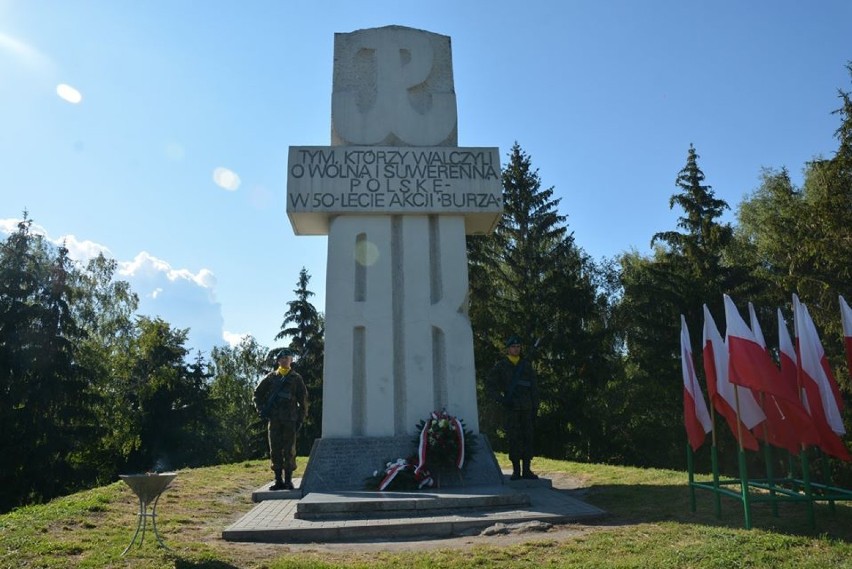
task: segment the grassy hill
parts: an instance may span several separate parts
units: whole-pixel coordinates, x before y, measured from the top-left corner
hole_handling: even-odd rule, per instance
[[[816,506],[816,529],[810,529],[803,505],[784,504],[775,518],[766,504],[753,508],[753,530],[743,530],[742,508],[735,500],[723,499],[721,520],[715,517],[710,493],[698,493],[698,513],[690,513],[685,472],[572,463],[540,459],[535,462],[539,472],[571,476],[585,500],[608,511],[612,515],[593,526],[577,526],[577,532],[535,534],[521,540],[476,542],[479,538],[468,539],[462,556],[456,545],[383,552],[352,546],[325,548],[233,543],[222,541],[220,531],[251,509],[251,491],[270,480],[267,462],[258,461],[181,471],[170,489],[162,496],[158,509],[158,529],[172,551],[159,548],[149,531],[141,548],[134,547],[125,557],[119,557],[135,530],[138,501],[121,481],[39,505],[22,508],[0,517],[0,568],[58,567],[222,568],[368,567],[372,569],[410,567],[714,567],[852,568],[852,503],[838,503],[833,513],[826,504]]]

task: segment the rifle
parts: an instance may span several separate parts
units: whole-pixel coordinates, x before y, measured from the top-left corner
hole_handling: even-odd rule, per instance
[[[260,417],[265,420],[269,420],[272,411],[279,399],[290,399],[290,394],[288,389],[282,396],[282,391],[287,383],[290,382],[286,376],[281,378],[281,380],[275,388],[260,411]]]
[[[506,407],[511,404],[514,392],[521,380],[521,375],[527,364],[528,366],[535,354],[542,339],[540,336],[534,343],[527,356],[523,358],[519,364],[514,369],[512,380],[503,398],[503,403]]]

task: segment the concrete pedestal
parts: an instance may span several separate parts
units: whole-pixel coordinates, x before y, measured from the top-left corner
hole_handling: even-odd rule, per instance
[[[383,469],[386,462],[409,457],[416,453],[415,435],[392,437],[322,438],[315,440],[302,480],[301,488],[303,497],[311,492],[364,490],[366,481],[377,470]],[[454,473],[441,476],[441,488],[484,486],[499,486],[503,484],[503,476],[487,437],[482,433],[474,436],[477,442],[475,451],[468,458],[459,478]]]

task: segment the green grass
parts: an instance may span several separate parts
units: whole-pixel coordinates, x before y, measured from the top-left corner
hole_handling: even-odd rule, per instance
[[[753,530],[743,530],[742,506],[735,500],[722,499],[722,518],[715,517],[712,494],[698,492],[696,513],[690,512],[686,474],[675,471],[584,464],[538,459],[533,464],[540,473],[565,473],[580,482],[573,494],[609,512],[609,517],[591,526],[578,526],[576,534],[539,534],[509,545],[467,545],[463,553],[450,547],[389,553],[354,548],[323,551],[277,545],[232,543],[221,540],[221,531],[252,508],[250,492],[268,481],[271,474],[263,461],[181,471],[170,489],[162,495],[158,509],[158,528],[172,551],[159,548],[149,532],[142,547],[135,547],[124,557],[119,557],[135,529],[138,501],[122,481],[55,500],[47,504],[22,508],[0,517],[0,567],[17,569],[34,567],[243,568],[349,567],[358,568],[615,567],[691,567],[728,569],[741,567],[852,568],[852,504],[838,503],[832,512],[826,504],[816,505],[816,527],[811,529],[803,504],[781,504],[777,518],[764,502],[753,507]],[[497,455],[502,465],[508,464],[504,455]]]

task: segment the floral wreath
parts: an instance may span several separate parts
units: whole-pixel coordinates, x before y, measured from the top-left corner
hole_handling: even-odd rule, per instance
[[[463,421],[443,411],[433,411],[426,420],[421,420],[416,426],[418,437],[413,441],[416,446],[416,454],[408,457],[386,462],[383,471],[376,470],[366,481],[368,488],[379,490],[411,490],[434,486],[436,482],[430,469],[439,473],[443,470],[462,470],[468,458],[473,455],[475,440],[471,431],[465,429]]]
[[[463,468],[465,461],[465,431],[461,421],[445,411],[431,413],[428,419],[419,423],[418,428],[420,434],[417,441],[418,447],[418,470],[426,467],[427,463],[439,468],[454,467],[458,469]]]

